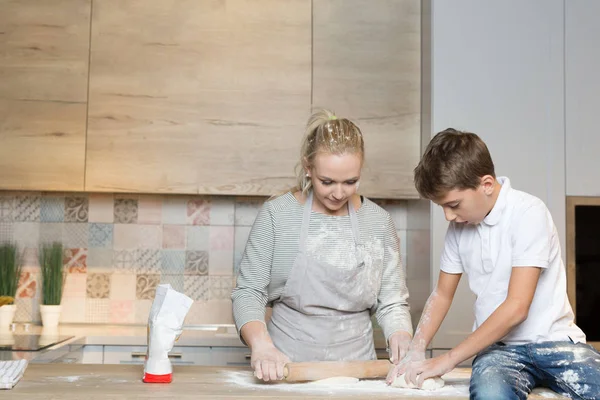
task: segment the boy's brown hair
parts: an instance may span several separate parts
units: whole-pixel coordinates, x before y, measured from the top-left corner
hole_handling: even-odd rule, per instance
[[[494,165],[487,146],[480,137],[473,133],[459,131],[453,128],[449,128],[436,134],[428,145],[418,165],[414,171],[414,180],[417,191],[424,199],[437,199],[442,197],[451,190],[475,189],[479,187],[482,177],[489,174],[495,178]]]

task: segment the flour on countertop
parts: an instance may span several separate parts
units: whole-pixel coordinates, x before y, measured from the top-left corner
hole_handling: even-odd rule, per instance
[[[282,381],[265,383],[258,381],[253,377],[252,372],[234,371],[225,371],[227,382],[242,387],[253,390],[265,390],[320,394],[367,394],[372,393],[383,394],[387,394],[391,397],[395,397],[402,395],[430,397],[454,397],[459,396],[468,398],[469,394],[469,382],[468,378],[456,380],[451,379],[446,381],[446,386],[436,391],[424,391],[417,389],[404,389],[391,387],[386,384],[384,380],[362,380],[353,384],[322,384],[316,385],[313,383],[287,383]]]

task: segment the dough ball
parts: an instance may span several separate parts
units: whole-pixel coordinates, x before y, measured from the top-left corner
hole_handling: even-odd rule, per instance
[[[435,377],[433,378],[429,378],[424,381],[421,388],[423,390],[428,390],[430,391],[439,389],[444,387],[445,383],[443,379],[439,377]],[[407,384],[405,380],[405,374],[396,377],[390,386],[401,388],[418,388],[411,383]]]

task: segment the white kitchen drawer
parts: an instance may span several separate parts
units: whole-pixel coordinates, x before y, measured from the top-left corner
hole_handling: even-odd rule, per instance
[[[211,347],[211,359],[212,365],[217,366],[250,366],[250,350],[245,347]]]
[[[195,346],[175,346],[169,354],[170,359],[173,365],[190,365],[219,366],[250,365],[249,349],[240,347],[217,347]],[[104,346],[104,364],[144,364],[147,346]]]

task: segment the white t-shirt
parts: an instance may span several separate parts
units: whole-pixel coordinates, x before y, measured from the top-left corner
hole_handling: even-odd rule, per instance
[[[535,342],[572,340],[576,342],[585,342],[585,334],[574,323],[574,315],[567,296],[566,287],[566,273],[562,260],[558,234],[548,209],[539,198],[511,188],[509,178],[498,177],[502,187],[494,207],[484,220],[477,225],[464,225],[451,222],[446,235],[444,251],[441,258],[441,270],[450,274],[463,273],[467,275],[470,288],[477,297],[474,307],[475,319],[473,330],[477,329],[496,309],[506,299],[512,267],[542,267],[541,273],[527,319],[501,340],[508,344],[519,344]]]

